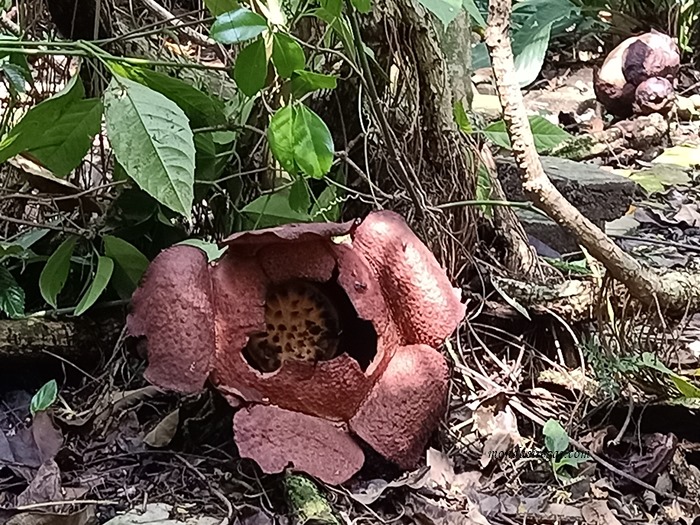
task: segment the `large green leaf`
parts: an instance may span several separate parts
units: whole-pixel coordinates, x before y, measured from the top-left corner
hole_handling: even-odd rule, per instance
[[[313,178],[321,178],[330,171],[334,154],[334,145],[330,131],[324,121],[315,113],[303,105],[298,105],[295,109],[294,126],[295,160],[301,171]]]
[[[310,217],[308,213],[293,210],[289,203],[290,196],[288,190],[260,197],[251,202],[243,208],[242,212],[248,216],[251,223],[260,227],[269,227],[296,222],[306,222],[310,221]]]
[[[358,12],[365,14],[371,12],[371,0],[351,0],[352,4]]]
[[[204,0],[204,3],[207,8],[215,17],[233,10],[237,9],[239,5],[237,0]]]
[[[341,15],[343,6],[343,0],[320,0],[320,4],[322,9],[328,14],[335,17],[339,17]]]
[[[39,284],[41,295],[48,304],[55,308],[57,307],[57,297],[65,285],[70,269],[70,261],[77,241],[77,237],[71,236],[60,245],[49,258],[45,266],[40,275]]]
[[[267,22],[262,16],[246,8],[241,7],[233,11],[227,12],[219,16],[211,27],[210,34],[212,38],[218,42],[225,44],[231,44],[238,43],[255,38],[268,29]]]
[[[515,61],[516,76],[521,87],[525,87],[535,81],[542,67],[549,44],[553,25],[560,21],[565,21],[577,13],[578,8],[568,0],[527,0],[519,3],[518,7],[525,16],[518,30],[514,32],[512,44]]]
[[[174,102],[181,108],[188,118],[192,127],[198,128],[221,125],[226,122],[225,107],[222,101],[208,95],[191,85],[177,78],[143,68],[138,68],[120,64],[114,63],[109,65],[113,72],[140,83],[165,96]]]
[[[273,42],[272,61],[280,77],[285,78],[290,78],[294,71],[303,69],[305,65],[305,55],[303,50],[299,43],[286,34],[277,32],[273,37]]]
[[[54,172],[58,175],[64,175],[77,166],[89,149],[94,135],[99,131],[100,105],[97,100],[81,100],[84,95],[84,89],[77,75],[71,79],[62,91],[29,110],[19,122],[10,131],[0,144],[0,162],[4,162],[11,157],[26,151],[31,151]]]
[[[293,106],[286,106],[276,111],[269,123],[267,136],[271,152],[275,158],[288,173],[296,174],[297,170],[294,153],[294,118],[295,112]]]
[[[301,212],[307,212],[311,204],[311,198],[306,180],[302,177],[298,177],[294,182],[290,189],[289,197],[288,201],[290,206],[294,211]]]
[[[14,319],[24,317],[25,301],[25,293],[21,286],[16,281],[8,269],[0,265],[0,311],[5,313],[9,318]]]
[[[541,116],[531,116],[529,119],[531,130],[533,134],[538,152],[543,152],[551,149],[563,142],[571,138],[570,134]],[[483,132],[485,136],[495,144],[504,148],[510,149],[510,142],[504,120],[499,120],[484,128]]]
[[[236,60],[234,67],[234,79],[239,89],[247,96],[251,97],[255,95],[265,86],[268,70],[268,61],[266,53],[264,41],[260,39],[253,42],[241,50]]]
[[[114,268],[114,262],[110,257],[100,256],[98,260],[98,265],[92,282],[79,302],[75,310],[74,315],[79,316],[86,312],[97,300],[105,290],[112,276]]]
[[[78,166],[90,148],[94,137],[100,130],[102,114],[102,102],[98,99],[77,100],[68,107],[61,117],[50,124],[40,140],[35,140],[32,147],[26,150],[39,160],[58,177],[63,177],[67,175]]]
[[[486,22],[481,12],[476,4],[475,0],[463,0],[463,7],[465,10],[471,17],[478,27],[482,28],[486,28]]]
[[[268,136],[271,152],[286,171],[295,175],[299,171],[313,178],[322,178],[329,171],[333,161],[334,147],[330,131],[321,118],[305,106],[300,104],[296,104],[279,109],[272,118],[268,130]]]
[[[304,70],[296,70],[292,76],[291,85],[292,93],[294,97],[299,98],[308,93],[322,89],[335,89],[337,85],[337,81],[336,76],[317,73]]]
[[[173,101],[145,86],[124,78],[114,77],[105,93],[105,113],[108,135],[117,160],[124,168],[127,174],[146,192],[165,206],[189,218],[193,200],[195,150],[193,136],[186,115]]]
[[[462,0],[418,0],[425,8],[436,16],[443,24],[445,28],[457,17],[462,7]]]
[[[105,255],[114,261],[115,265],[112,280],[112,285],[122,299],[129,299],[137,287],[143,274],[147,268],[149,264],[147,257],[131,244],[121,238],[110,236],[103,237],[105,251]]]

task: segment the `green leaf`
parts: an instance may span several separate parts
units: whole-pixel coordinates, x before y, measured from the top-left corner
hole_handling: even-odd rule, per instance
[[[98,262],[94,278],[90,285],[76,307],[74,315],[79,316],[86,312],[99,298],[106,288],[112,276],[114,268],[114,262],[110,257],[100,256]]]
[[[332,164],[334,153],[334,146],[330,131],[324,121],[315,113],[302,104],[295,108],[294,123],[294,155],[297,166],[308,176],[319,179],[329,172]]]
[[[305,106],[297,104],[279,109],[272,118],[268,130],[268,139],[272,154],[287,172],[295,175],[299,170],[308,176],[319,179],[329,172],[333,159],[334,147],[330,131],[321,118]]]
[[[322,8],[329,14],[335,17],[339,17],[341,15],[343,6],[343,0],[321,0],[320,4]]]
[[[683,377],[674,373],[671,378],[671,380],[684,398],[700,398],[700,388],[699,388]]]
[[[40,388],[36,394],[32,397],[30,405],[30,411],[32,416],[36,415],[39,412],[44,411],[51,407],[55,402],[58,396],[58,387],[55,380],[51,380]]]
[[[84,97],[84,89],[77,76],[71,79],[62,91],[29,110],[0,143],[0,163],[18,154],[44,144],[51,139],[54,127],[63,123],[66,118],[70,119],[70,113],[72,105]],[[82,159],[83,153],[78,161]]]
[[[264,41],[259,39],[242,49],[236,59],[234,67],[234,79],[238,87],[246,96],[251,97],[255,95],[265,86],[268,70],[268,61],[266,53]]]
[[[98,99],[78,100],[71,104],[62,115],[60,119],[53,121],[41,138],[33,142],[32,147],[27,150],[58,177],[64,177],[79,165],[91,147],[94,137],[100,130],[102,115],[102,102]]]
[[[16,239],[15,243],[21,246],[23,249],[27,250],[37,242],[43,238],[51,231],[47,228],[34,228],[27,231],[21,235]]]
[[[199,239],[187,239],[187,240],[177,243],[177,245],[187,245],[195,247],[203,251],[206,255],[209,263],[213,262],[221,258],[221,257],[227,249],[227,247],[221,248],[217,244]]]
[[[563,142],[570,139],[572,135],[540,116],[537,115],[529,117],[530,127],[535,140],[535,145],[538,152],[548,151]],[[506,149],[510,149],[510,142],[504,120],[499,120],[486,127],[483,131],[484,135],[495,144]]]
[[[364,14],[371,12],[371,0],[351,0],[352,4],[357,11]]]
[[[21,286],[16,281],[8,269],[0,265],[0,311],[4,312],[10,319],[15,319],[23,317],[25,312],[25,293]]]
[[[457,17],[462,7],[462,0],[418,0],[423,6],[440,20],[445,28]]]
[[[236,9],[239,7],[238,0],[204,0],[204,3],[207,8],[214,16],[218,16]]]
[[[0,259],[11,256],[18,255],[25,251],[23,247],[17,243],[10,243],[0,242]]]
[[[117,160],[124,168],[126,172],[143,190],[165,206],[189,218],[193,201],[194,169],[195,150],[193,137],[186,115],[174,102],[149,88],[125,78],[114,77],[105,93],[105,113],[108,136]]]
[[[549,45],[553,26],[561,21],[565,22],[580,10],[568,0],[526,0],[519,3],[514,11],[521,10],[525,15],[520,14],[521,21],[518,30],[514,32],[512,45],[515,58],[515,65],[516,75],[520,86],[525,87],[534,81],[539,74]]]
[[[20,93],[24,93],[26,80],[22,67],[8,62],[4,61],[0,63],[0,71],[7,79],[11,88]]]
[[[268,29],[267,21],[260,15],[244,7],[241,7],[233,11],[227,12],[217,17],[210,30],[210,36],[218,42],[225,44],[232,44],[250,40],[258,36]]]
[[[305,55],[301,45],[288,35],[283,33],[274,33],[273,40],[272,61],[280,77],[285,78],[290,78],[295,70],[303,70],[305,64]]]
[[[260,197],[256,199],[243,208],[242,212],[249,216],[251,222],[259,227],[268,227],[297,222],[310,222],[310,217],[308,213],[300,212],[293,210],[289,203],[289,191],[281,191],[276,193]]]
[[[328,75],[302,70],[298,70],[292,75],[291,86],[292,93],[295,98],[300,98],[306,94],[317,90],[326,89],[335,89],[337,86],[337,78],[332,75]]]
[[[545,438],[545,446],[550,452],[559,453],[566,451],[569,446],[569,438],[566,432],[559,422],[553,419],[549,419],[545,424],[543,428],[543,434]]]
[[[55,308],[57,307],[57,297],[65,285],[70,268],[70,260],[74,250],[77,241],[77,237],[71,236],[62,243],[49,258],[45,266],[40,275],[39,284],[41,295],[48,304]]]
[[[224,103],[220,100],[210,96],[186,82],[168,75],[156,72],[143,68],[138,68],[118,63],[110,63],[110,67],[114,73],[144,85],[160,93],[174,102],[180,107],[188,118],[192,127],[197,128],[222,125],[226,123],[225,108]]]
[[[270,149],[274,157],[287,172],[291,174],[297,173],[294,154],[294,118],[295,112],[293,106],[285,106],[275,112],[270,121],[267,134]]]
[[[311,204],[311,199],[307,183],[303,177],[298,177],[290,188],[289,201],[290,206],[294,211],[303,212],[307,212]]]
[[[476,24],[477,27],[482,28],[486,28],[486,22],[481,12],[478,8],[474,0],[463,0],[463,7],[465,10],[471,17]]]
[[[129,299],[137,287],[143,274],[149,265],[149,261],[146,256],[131,244],[120,238],[106,235],[103,239],[104,243],[105,255],[114,261],[114,271],[112,281],[112,285],[122,299]]]
[[[455,121],[462,132],[466,134],[470,134],[474,131],[470,120],[464,108],[462,101],[457,101],[453,108],[453,113]]]

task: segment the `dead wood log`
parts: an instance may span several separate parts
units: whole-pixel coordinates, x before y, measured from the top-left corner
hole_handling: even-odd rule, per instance
[[[621,121],[602,131],[575,136],[552,149],[548,155],[579,161],[588,159],[602,155],[620,155],[627,151],[642,152],[646,155],[661,150],[668,142],[669,125],[667,120],[658,113]]]
[[[611,276],[625,285],[633,297],[650,306],[658,306],[673,313],[694,312],[700,310],[700,276],[682,272],[661,273],[643,265],[625,252],[562,196],[545,174],[536,150],[525,107],[515,71],[509,32],[512,0],[490,0],[488,26],[486,32],[486,44],[490,52],[498,94],[502,106],[507,130],[511,141],[513,154],[519,169],[524,191],[538,208],[545,212],[602,263]]]
[[[39,377],[54,377],[56,370],[62,368],[69,372],[91,369],[101,361],[109,358],[120,335],[123,325],[123,318],[106,316],[90,319],[85,318],[75,319],[53,320],[42,318],[29,318],[13,320],[0,320],[0,390],[16,388]]]

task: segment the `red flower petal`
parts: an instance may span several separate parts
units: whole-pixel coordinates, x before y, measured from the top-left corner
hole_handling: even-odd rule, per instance
[[[212,369],[215,346],[213,308],[211,302],[211,279],[205,253],[198,249],[188,246],[175,246],[160,253],[149,266],[141,286],[134,294],[132,300],[132,310],[127,320],[129,334],[133,336],[145,336],[147,340],[149,365],[145,373],[146,379],[159,387],[186,393],[191,393],[201,390]]]
[[[366,258],[378,278],[384,296],[391,310],[393,319],[402,336],[404,344],[425,344],[436,348],[455,330],[465,315],[465,306],[460,300],[460,292],[452,287],[444,271],[428,248],[415,236],[401,216],[393,212],[383,211],[370,214],[353,235],[353,247]]]
[[[358,445],[344,429],[325,420],[272,406],[257,405],[238,411],[234,417],[234,436],[241,456],[253,459],[267,473],[280,473],[291,463],[296,470],[305,472],[329,484],[340,484],[350,479],[364,464],[364,454]]]
[[[399,348],[374,387],[370,395],[350,422],[350,429],[384,457],[407,469],[415,467],[431,434],[435,429],[445,410],[449,372],[444,357],[433,349],[424,345],[413,345]]]

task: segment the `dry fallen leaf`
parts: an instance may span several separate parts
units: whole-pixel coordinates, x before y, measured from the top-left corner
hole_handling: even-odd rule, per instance
[[[155,448],[161,448],[169,445],[176,433],[178,428],[180,417],[178,408],[164,417],[156,426],[153,430],[146,435],[143,441],[148,445]]]
[[[608,507],[607,502],[603,500],[593,500],[581,508],[581,514],[586,522],[591,525],[620,525],[620,522]]]

